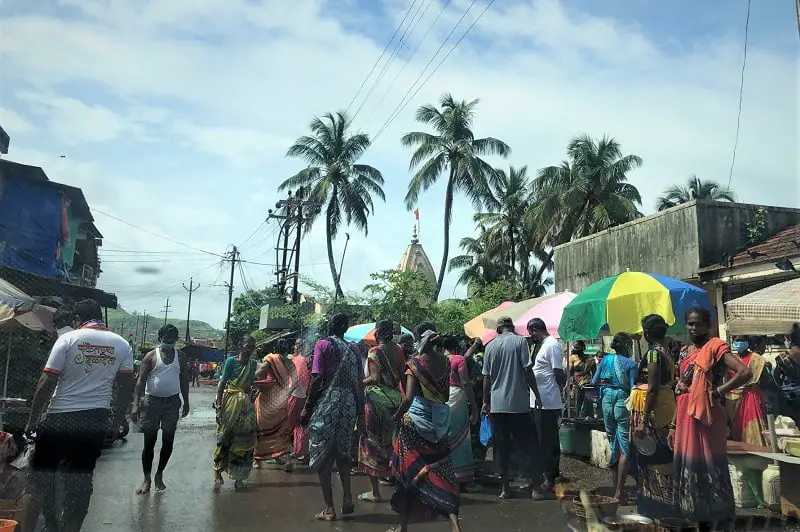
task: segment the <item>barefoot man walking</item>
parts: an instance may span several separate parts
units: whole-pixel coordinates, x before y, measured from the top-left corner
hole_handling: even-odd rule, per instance
[[[150,493],[152,480],[158,492],[166,489],[163,479],[163,474],[173,450],[175,434],[180,417],[186,417],[189,412],[189,404],[190,368],[185,354],[174,346],[180,334],[175,326],[166,324],[158,332],[159,346],[145,355],[142,361],[136,387],[132,416],[134,421],[138,421],[144,435],[144,448],[142,454],[142,464],[144,476],[143,485],[135,492],[140,495]],[[162,432],[162,444],[158,467],[154,479],[151,476],[159,428]],[[181,412],[181,395],[183,407]]]

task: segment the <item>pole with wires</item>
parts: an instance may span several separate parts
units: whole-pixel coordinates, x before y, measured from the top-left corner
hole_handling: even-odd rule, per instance
[[[141,346],[142,350],[145,346],[145,343],[147,335],[148,323],[149,318],[147,312],[147,310],[144,311],[143,320],[143,329],[141,342]]]
[[[227,286],[228,290],[228,304],[226,322],[225,351],[226,358],[228,355],[230,344],[230,333],[231,323],[230,323],[232,307],[234,282],[234,276],[238,252],[237,246],[233,246],[230,255],[231,268],[230,271],[230,280]]]
[[[190,284],[188,289],[185,284],[182,284],[183,288],[188,291],[188,304],[186,324],[185,333],[185,343],[189,344],[188,343],[190,339],[190,320],[191,312],[192,296],[195,291],[200,288],[199,284],[195,286],[193,282],[193,278],[190,278]]]

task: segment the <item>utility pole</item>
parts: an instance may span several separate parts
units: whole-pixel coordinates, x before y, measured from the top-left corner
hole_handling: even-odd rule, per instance
[[[278,288],[283,295],[288,277],[287,272],[288,268],[287,257],[289,241],[289,232],[292,228],[295,232],[295,240],[292,250],[294,257],[293,287],[291,300],[295,304],[299,302],[299,269],[300,245],[304,223],[307,223],[320,212],[321,203],[304,199],[306,190],[301,187],[293,196],[290,190],[287,199],[278,201],[275,209],[283,209],[284,214],[279,215],[270,210],[268,219],[273,218],[283,220],[282,228],[283,232],[283,245],[280,249],[276,247],[276,263],[278,258],[278,252],[283,250],[283,258],[281,262],[281,268],[276,273]],[[305,210],[306,214],[311,213],[311,217],[304,218],[304,207],[311,210]]]
[[[296,212],[296,232],[294,256],[295,261],[294,268],[294,273],[292,295],[292,304],[299,304],[299,290],[298,292],[299,280],[300,252],[301,245],[303,218],[303,189],[299,189],[297,195],[299,200]]]
[[[136,319],[134,331],[133,342],[133,346],[137,345],[138,332],[139,328],[139,320],[140,316],[139,316],[138,312],[134,312],[134,313]]]
[[[148,324],[148,320],[149,318],[146,310],[144,311],[143,322],[143,329],[141,343],[141,348],[144,348],[146,339]]]
[[[228,288],[228,305],[226,322],[225,351],[225,356],[227,357],[230,345],[230,322],[232,306],[233,294],[234,285],[233,285],[236,261],[237,261],[238,250],[236,246],[233,246],[230,255],[231,268],[230,273],[230,281],[227,286]]]
[[[125,323],[123,318],[120,325],[120,331],[119,335],[124,337],[125,334],[124,329],[124,325]]]
[[[166,303],[166,304],[163,311],[164,313],[164,325],[168,324],[167,323],[169,311],[171,307],[169,302],[169,298],[167,298]]]
[[[341,285],[341,276],[342,272],[343,264],[345,258],[348,242],[349,244],[350,237],[349,233],[345,233],[346,239],[340,262],[340,266],[337,275],[337,280],[339,285]],[[336,313],[335,312],[339,293],[335,289],[335,293],[332,308],[332,312]]]
[[[188,288],[183,283],[183,288],[189,292],[188,301],[188,305],[186,325],[185,338],[185,343],[189,344],[188,343],[190,338],[190,326],[189,324],[191,313],[192,296],[193,292],[197,290],[200,286],[199,284],[196,286],[193,285],[193,278],[190,278],[190,284]]]

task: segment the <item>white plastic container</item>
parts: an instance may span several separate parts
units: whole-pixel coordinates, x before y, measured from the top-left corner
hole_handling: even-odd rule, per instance
[[[762,487],[764,499],[769,509],[775,511],[780,511],[781,505],[781,501],[780,474],[779,465],[775,464],[769,464],[762,475]]]
[[[757,498],[747,481],[745,470],[740,470],[733,465],[729,465],[729,469],[735,504],[736,508],[745,509],[755,508],[759,505]]]

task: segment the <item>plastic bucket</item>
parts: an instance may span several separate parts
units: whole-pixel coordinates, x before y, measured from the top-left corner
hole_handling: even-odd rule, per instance
[[[4,519],[0,519],[0,532],[13,532],[17,526],[18,523],[16,521]]]

